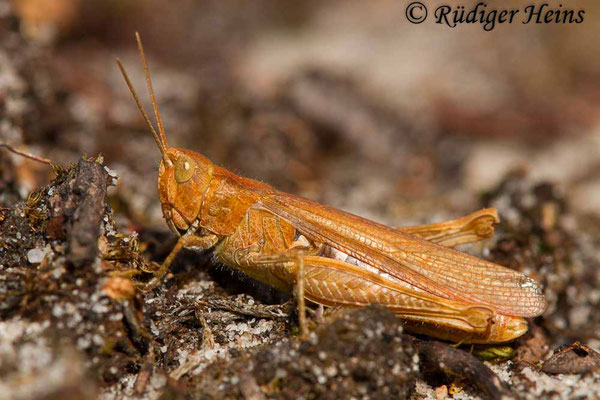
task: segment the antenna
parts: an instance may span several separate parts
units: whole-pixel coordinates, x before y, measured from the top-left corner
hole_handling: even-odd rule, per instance
[[[140,36],[137,31],[135,34],[139,52],[141,57],[145,73],[148,90],[150,95],[153,108],[156,120],[161,138],[165,147],[168,147],[165,133],[160,115],[155,97],[152,83],[148,66]]]
[[[14,153],[41,163],[46,163],[44,164],[52,165],[52,164],[51,160],[22,151],[17,149],[13,146],[7,143],[4,143],[0,142],[0,147],[3,147]]]
[[[116,58],[116,62],[121,72],[132,95],[143,118],[146,122],[148,126],[152,133],[156,143],[162,156],[163,160],[167,166],[172,166],[172,162],[167,155],[165,145],[161,140],[161,138],[156,131],[143,107],[126,71],[125,70],[119,58]]]

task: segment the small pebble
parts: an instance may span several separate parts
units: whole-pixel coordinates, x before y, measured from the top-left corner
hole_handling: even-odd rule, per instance
[[[27,254],[28,261],[32,264],[37,264],[42,262],[45,257],[51,250],[50,250],[49,246],[47,246],[43,248],[35,248],[28,251]]]
[[[435,388],[435,399],[438,400],[443,400],[447,398],[448,396],[448,388],[446,385],[442,385],[440,386]]]

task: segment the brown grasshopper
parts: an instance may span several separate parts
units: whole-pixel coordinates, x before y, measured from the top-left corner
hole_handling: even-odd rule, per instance
[[[159,284],[177,255],[183,248],[212,249],[218,261],[266,284],[287,292],[296,291],[302,333],[307,334],[304,299],[326,306],[362,307],[373,303],[385,306],[403,320],[411,330],[444,339],[465,342],[488,343],[509,341],[526,333],[528,325],[524,317],[538,317],[546,308],[547,302],[536,281],[520,273],[453,249],[457,245],[474,242],[490,236],[498,219],[495,209],[485,209],[462,218],[438,224],[401,228],[389,227],[301,197],[279,191],[265,184],[239,176],[214,164],[201,154],[186,149],[169,147],[159,113],[141,41],[135,34],[159,132],[153,127],[120,61],[116,60],[141,113],[153,135],[161,155],[158,176],[158,191],[164,217],[172,231],[179,236],[177,243],[146,288],[151,289]]]

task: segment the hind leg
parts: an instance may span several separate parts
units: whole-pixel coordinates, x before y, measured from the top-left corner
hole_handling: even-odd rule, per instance
[[[435,224],[396,228],[395,229],[401,232],[410,234],[435,243],[448,247],[455,247],[460,245],[473,243],[488,238],[492,236],[494,232],[494,227],[498,224],[499,220],[496,209],[491,208],[481,210],[463,217],[449,221]]]

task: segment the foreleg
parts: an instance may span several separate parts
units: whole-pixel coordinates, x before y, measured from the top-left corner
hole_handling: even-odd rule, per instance
[[[179,253],[183,248],[196,247],[205,250],[214,246],[218,241],[218,237],[213,234],[203,236],[191,235],[185,235],[181,236],[176,244],[153,277],[147,284],[139,285],[143,291],[148,291],[153,289],[159,285],[168,271],[171,264]]]

